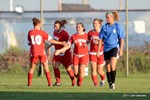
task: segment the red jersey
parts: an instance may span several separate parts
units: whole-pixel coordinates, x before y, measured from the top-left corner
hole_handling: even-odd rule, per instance
[[[92,30],[88,32],[88,40],[90,40],[90,54],[96,55],[96,54],[98,50],[99,36],[98,38],[99,34],[99,33],[93,30]],[[103,53],[103,49],[104,47],[102,44],[100,51],[102,53]]]
[[[76,33],[77,34],[73,34],[71,38],[70,38],[68,42],[70,43],[68,44],[73,44],[74,42],[74,54],[80,55],[84,55],[88,53],[88,48],[87,44],[88,38],[88,36],[85,32],[83,35],[79,35]]]
[[[45,51],[44,42],[46,40],[48,41],[53,38],[49,36],[45,31],[36,29],[32,29],[34,30],[30,30],[28,34],[28,41],[31,47],[30,46],[30,51],[31,55],[35,56],[40,55],[46,54],[45,53]]]
[[[58,33],[57,34],[54,30],[53,37],[53,39],[61,42],[66,41],[67,42],[69,38],[69,37],[68,33],[64,30],[62,30]],[[55,49],[56,50],[60,49],[64,47],[63,45],[56,44],[54,45]]]

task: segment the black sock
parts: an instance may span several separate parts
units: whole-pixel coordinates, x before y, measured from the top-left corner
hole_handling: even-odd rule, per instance
[[[115,83],[116,74],[116,70],[112,71],[111,72],[112,83]]]
[[[112,83],[111,75],[111,72],[108,72],[106,73],[109,85],[110,87]]]

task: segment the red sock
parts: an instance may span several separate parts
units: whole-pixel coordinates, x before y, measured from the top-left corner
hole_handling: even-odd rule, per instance
[[[32,73],[28,73],[28,86],[31,86],[32,82],[33,73],[32,75]]]
[[[59,68],[54,68],[54,73],[56,80],[57,83],[60,83],[60,72]]]
[[[95,86],[98,86],[98,82],[97,75],[93,76],[95,75],[92,75],[92,79]]]
[[[105,73],[104,75],[100,75],[102,81],[106,80],[105,79]]]
[[[72,86],[73,86],[77,83],[75,83],[75,78],[74,71],[72,70],[68,71],[67,71],[69,75],[72,82]]]
[[[80,86],[82,85],[83,79],[82,77],[78,77],[77,81],[77,85]]]
[[[48,86],[52,86],[51,79],[51,77],[50,72],[46,72],[46,76],[48,84]]]

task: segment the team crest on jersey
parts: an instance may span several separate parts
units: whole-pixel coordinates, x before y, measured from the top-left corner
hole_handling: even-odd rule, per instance
[[[116,29],[114,29],[113,32],[116,33]]]

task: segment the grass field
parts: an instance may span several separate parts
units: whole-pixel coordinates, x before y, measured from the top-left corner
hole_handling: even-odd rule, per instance
[[[49,87],[47,86],[47,82],[45,76],[43,77],[38,77],[34,76],[33,80],[33,84],[31,87],[27,87],[27,77],[25,76],[1,76],[0,79],[0,100],[118,100],[122,99],[129,100],[129,99],[136,100],[150,100],[150,74],[135,74],[131,75],[128,77],[121,76],[117,76],[116,83],[116,88],[117,89],[113,90],[108,89],[108,86],[107,81],[104,87],[94,87],[90,76],[85,77],[83,82],[83,86],[79,87],[72,87],[71,84],[69,77],[64,74],[60,77],[62,78],[62,83],[63,85],[59,87]],[[52,75],[53,82],[54,84],[54,78]]]

